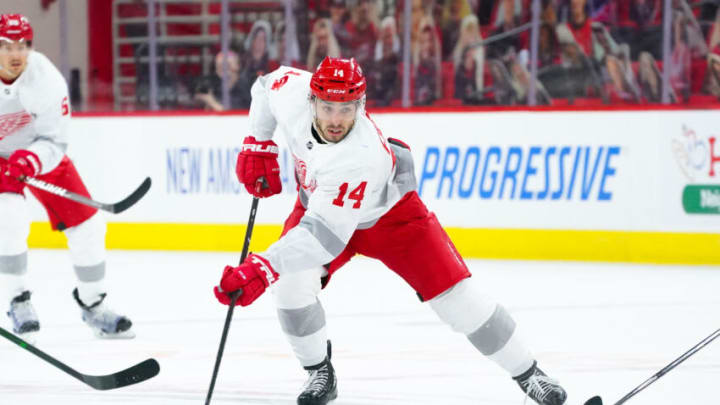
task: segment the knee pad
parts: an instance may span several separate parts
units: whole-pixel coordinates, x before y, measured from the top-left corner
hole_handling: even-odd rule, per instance
[[[30,227],[30,216],[27,204],[23,195],[12,193],[0,193],[0,256],[14,256],[27,252],[27,239],[29,235]]]
[[[469,278],[462,281],[444,293],[430,301],[431,306],[443,321],[450,325],[454,330],[465,335],[480,352],[487,356],[495,355],[506,347],[515,333],[516,324],[508,312],[499,304],[485,295],[480,289],[477,282]],[[521,353],[520,361],[526,363],[528,357],[522,345],[516,345],[510,348],[512,360],[517,353]],[[501,359],[501,363],[505,363],[506,359]]]
[[[434,311],[435,311],[442,321],[449,325],[455,331],[467,335],[474,332],[490,319],[498,306],[494,300],[486,296],[480,288],[476,279],[472,278],[465,278],[443,293],[427,302]]]
[[[312,269],[284,274],[279,277],[277,282],[273,284],[272,292],[277,309],[297,309],[306,307],[317,302],[317,296],[321,289],[321,278],[325,273],[324,268],[320,267]]]
[[[326,273],[325,268],[320,267],[309,270],[289,273],[281,275],[272,287],[273,296],[277,310],[279,323],[300,363],[305,367],[317,364],[323,360],[326,354],[325,349],[327,335],[324,310],[316,297],[321,289],[321,279]]]
[[[72,261],[76,268],[95,266],[105,262],[105,244],[106,224],[101,217],[97,213],[82,223],[73,227],[68,228],[63,231],[67,238]]]

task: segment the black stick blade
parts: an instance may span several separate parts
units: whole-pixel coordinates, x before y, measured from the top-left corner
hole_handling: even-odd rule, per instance
[[[120,372],[102,376],[82,375],[82,381],[93,388],[99,390],[107,390],[119,388],[145,381],[157,375],[160,370],[159,363],[153,359],[148,359]]]
[[[595,396],[586,401],[584,405],[603,405],[603,402],[600,396]]]
[[[123,200],[112,205],[111,212],[116,213],[120,213],[126,210],[139,201],[149,190],[151,186],[151,178],[147,177],[135,191]]]

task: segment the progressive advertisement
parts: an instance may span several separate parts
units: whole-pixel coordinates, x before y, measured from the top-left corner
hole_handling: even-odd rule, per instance
[[[510,112],[440,113],[423,114],[401,113],[372,114],[384,136],[398,138],[409,144],[413,153],[419,194],[447,228],[462,250],[474,255],[493,254],[476,246],[488,237],[504,231],[508,238],[529,237],[529,245],[539,239],[579,240],[578,235],[590,236],[587,243],[610,237],[618,240],[589,256],[591,260],[614,259],[601,251],[616,249],[624,237],[626,251],[641,238],[639,249],[651,249],[646,234],[663,239],[685,237],[681,244],[700,245],[699,251],[717,242],[720,219],[720,110],[702,111]],[[150,175],[154,186],[144,199],[122,215],[106,216],[112,230],[130,223],[136,231],[144,226],[173,225],[176,232],[197,232],[200,226],[210,232],[218,226],[243,226],[251,198],[235,178],[235,162],[244,137],[250,134],[247,115],[198,115],[180,116],[75,117],[72,121],[69,152],[95,199],[109,202],[120,199]],[[293,160],[279,133],[274,137],[279,146],[283,194],[262,201],[257,220],[261,233],[264,226],[273,234],[259,244],[270,244],[296,199]],[[36,204],[33,211],[36,222],[46,221],[43,211]],[[166,245],[152,248],[173,248],[171,236]],[[624,257],[634,260],[629,250]]]

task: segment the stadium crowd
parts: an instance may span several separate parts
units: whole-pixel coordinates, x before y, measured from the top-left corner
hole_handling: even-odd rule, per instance
[[[200,108],[222,110],[222,75],[227,73],[231,109],[244,109],[249,107],[249,89],[255,78],[283,64],[311,70],[326,56],[355,57],[368,76],[368,106],[401,106],[404,69],[404,1],[410,1],[409,95],[412,106],[509,105],[527,105],[532,77],[532,0],[312,0],[293,2],[293,17],[296,22],[288,29],[285,18],[256,19],[250,23],[235,25],[229,52],[223,54],[218,46],[214,47],[215,61],[211,74],[184,80],[190,100],[167,108]],[[663,73],[667,70],[670,85],[666,95],[671,103],[704,104],[720,101],[720,0],[672,0],[669,56],[665,59],[663,43],[664,0],[541,0],[537,47],[536,101],[540,105],[595,105],[660,103],[663,99]]]

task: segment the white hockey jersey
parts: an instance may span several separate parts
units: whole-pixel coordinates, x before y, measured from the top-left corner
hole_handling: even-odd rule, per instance
[[[42,174],[52,171],[61,161],[67,147],[67,126],[71,115],[66,81],[58,70],[47,57],[38,52],[30,51],[26,68],[14,82],[8,85],[0,80],[0,157],[7,158],[17,149],[27,149],[37,154],[42,164]]]
[[[342,252],[356,229],[368,229],[407,192],[415,189],[415,180],[409,151],[390,144],[367,114],[362,110],[347,136],[339,143],[324,143],[312,135],[313,116],[309,99],[311,74],[303,70],[282,66],[277,70],[259,78],[251,88],[252,100],[249,115],[252,135],[259,140],[270,140],[277,129],[284,137],[294,159],[296,180],[300,188],[299,197],[306,211],[299,224],[275,243],[263,254],[279,274],[309,269],[329,263]]]

